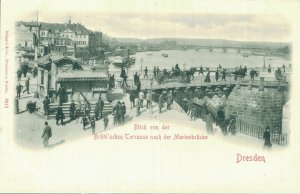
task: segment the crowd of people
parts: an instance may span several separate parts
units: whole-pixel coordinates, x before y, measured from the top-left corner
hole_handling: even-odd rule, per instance
[[[82,127],[85,131],[90,124],[93,133],[95,133],[96,121],[103,119],[104,127],[105,131],[107,129],[109,121],[107,115],[103,115],[104,102],[100,97],[93,110],[95,116],[91,116],[91,105],[86,99],[83,103],[75,104],[74,100],[70,104],[69,110],[70,122],[81,119]],[[152,103],[153,95],[152,90],[141,91],[141,84],[140,75],[136,72],[133,78],[136,89],[131,91],[129,95],[130,104],[130,108],[136,108],[136,116],[140,116],[142,108],[151,109],[152,111]],[[62,106],[68,99],[67,91],[62,84],[57,91],[50,89],[48,94],[43,101],[44,114],[49,116],[50,106],[59,96],[59,105],[57,108],[55,117],[57,125],[64,125],[68,122],[64,121],[66,117],[64,113],[65,107]],[[235,118],[226,119],[224,113],[218,111],[216,119],[210,112],[204,119],[208,133],[213,133],[213,123],[216,122],[220,127],[224,135],[226,135],[230,132],[233,136],[236,133]],[[113,108],[113,124],[116,126],[124,124],[126,120],[126,107],[125,102],[117,101],[116,105]],[[171,90],[168,92],[161,92],[158,97],[158,107],[159,113],[161,113],[165,105],[167,110],[170,110],[174,100],[173,93]],[[30,78],[28,77],[25,82],[25,87],[22,86],[20,81],[16,87],[17,95],[17,99],[21,99],[21,94],[26,92],[30,94]],[[197,115],[197,108],[193,103],[193,98],[188,98],[187,107],[187,113],[192,120],[195,120]],[[52,134],[51,129],[46,121],[45,124],[45,128],[42,136],[45,148],[48,146],[48,141]],[[226,80],[226,75],[229,73],[219,65],[215,73],[215,81]],[[127,79],[128,77],[124,67],[122,68],[120,76],[122,79],[121,87],[128,86]],[[153,76],[156,80],[160,74],[170,73],[165,69],[162,72],[157,65],[153,70]],[[17,71],[17,76],[19,82],[23,74],[25,78],[28,70],[25,66]],[[269,128],[264,134],[265,144],[266,148],[271,146]],[[114,75],[109,74],[109,89],[114,88],[115,86],[115,80]],[[244,79],[247,74],[247,67],[241,67],[241,65],[236,74],[240,73]],[[178,63],[173,68],[172,66],[171,74],[181,73]],[[251,69],[249,74],[252,80],[258,74],[258,70]],[[204,82],[211,82],[210,70],[208,71],[206,76]],[[147,65],[144,70],[144,79],[149,77],[148,73],[149,73]],[[204,75],[204,70],[201,65],[199,72],[199,74]],[[37,76],[37,70],[33,69],[33,75]],[[281,75],[281,69],[277,69],[276,73]],[[285,65],[282,68],[285,73]]]

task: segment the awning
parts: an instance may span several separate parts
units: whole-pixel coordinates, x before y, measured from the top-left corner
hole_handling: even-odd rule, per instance
[[[72,71],[74,72],[69,72],[61,73],[57,76],[58,80],[58,82],[63,81],[102,81],[107,82],[109,77],[102,72],[83,71]]]

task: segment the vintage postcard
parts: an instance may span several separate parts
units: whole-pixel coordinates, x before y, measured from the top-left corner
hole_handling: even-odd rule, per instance
[[[170,0],[165,1],[111,0],[42,0],[38,1],[4,0],[1,4],[1,78],[0,171],[0,192],[68,192],[153,193],[296,193],[300,192],[300,129],[298,124],[299,114],[299,31],[300,1],[188,1]]]

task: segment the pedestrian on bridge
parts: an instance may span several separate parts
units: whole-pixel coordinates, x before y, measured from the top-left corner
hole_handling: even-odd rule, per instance
[[[251,69],[250,74],[251,80],[254,80],[255,73],[256,73],[254,69]]]
[[[219,70],[216,70],[215,74],[215,78],[216,82],[218,81],[219,77]]]
[[[157,78],[157,71],[156,66],[154,66],[153,71],[153,76],[156,80]]]
[[[208,72],[205,79],[204,78],[204,82],[208,82],[206,83],[211,82],[210,77],[210,71],[208,71]]]
[[[201,65],[199,72],[198,76],[199,75],[201,74],[203,76],[204,71],[202,66]]]
[[[148,79],[148,70],[146,65],[144,72],[144,78],[147,77]]]
[[[268,73],[271,73],[271,65],[269,63],[268,68]]]
[[[226,82],[226,70],[224,68],[222,71],[222,80],[225,80]]]

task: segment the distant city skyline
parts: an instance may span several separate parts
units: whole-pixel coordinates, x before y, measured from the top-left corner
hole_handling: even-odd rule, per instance
[[[80,23],[89,29],[95,31],[100,31],[112,37],[119,38],[136,38],[140,39],[163,38],[187,38],[210,39],[221,39],[243,41],[255,41],[278,42],[287,42],[291,41],[291,28],[287,21],[280,15],[247,15],[237,14],[233,15],[217,14],[198,14],[168,13],[153,14],[151,13],[102,13],[92,12],[86,13],[82,12],[78,13],[43,12],[39,12],[38,17],[40,22],[61,23],[67,23],[71,16],[72,23]],[[23,21],[36,21],[37,17],[37,12],[33,12],[19,19]]]

